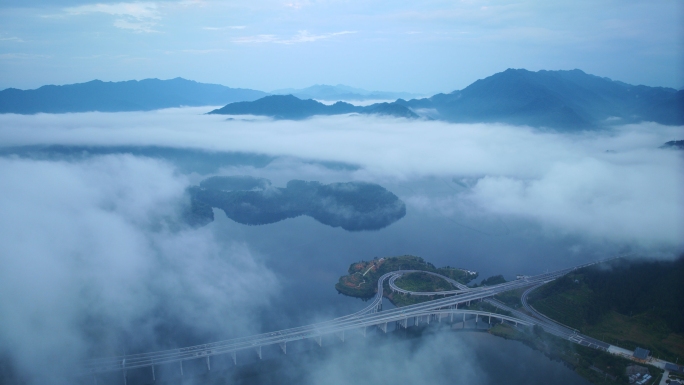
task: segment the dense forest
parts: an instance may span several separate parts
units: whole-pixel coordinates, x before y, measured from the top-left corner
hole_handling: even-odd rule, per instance
[[[285,188],[271,187],[270,181],[246,176],[211,177],[201,182],[199,187],[193,187],[188,190],[191,197],[191,208],[187,216],[189,224],[202,225],[213,220],[212,207],[223,210],[226,216],[239,223],[250,225],[263,225],[303,215],[309,216],[321,223],[334,227],[340,227],[349,231],[375,230],[383,228],[404,217],[406,212],[405,204],[398,197],[381,186],[372,183],[356,182],[324,184],[314,181],[291,180]]]
[[[600,321],[602,316],[611,311],[615,311],[623,315],[630,316],[648,312],[664,321],[671,330],[680,333],[684,332],[684,255],[673,261],[631,260],[621,259],[605,264],[595,265],[565,276],[537,290],[530,299],[540,299],[562,294],[574,293],[573,298],[583,304],[574,310],[588,324],[595,324]]]
[[[530,294],[529,303],[537,310],[549,317],[594,338],[631,350],[640,347],[650,350],[653,356],[674,362],[684,356],[684,266],[684,255],[677,259],[668,261],[620,259],[578,270],[539,288]]]

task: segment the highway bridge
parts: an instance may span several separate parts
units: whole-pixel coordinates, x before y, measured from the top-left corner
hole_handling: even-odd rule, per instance
[[[288,342],[303,340],[312,340],[321,345],[323,336],[333,335],[344,341],[346,333],[359,332],[365,336],[367,329],[376,327],[385,332],[391,324],[404,328],[422,323],[462,320],[465,324],[466,316],[475,316],[476,324],[478,320],[486,317],[488,322],[507,322],[518,325],[538,325],[548,332],[571,341],[594,347],[603,348],[603,343],[578,334],[574,331],[545,318],[534,317],[511,308],[499,302],[489,298],[501,293],[521,288],[532,287],[524,293],[524,303],[527,309],[526,297],[531,290],[577,269],[602,262],[600,261],[491,286],[470,288],[446,277],[433,273],[447,280],[455,286],[456,290],[427,293],[410,292],[397,287],[394,283],[401,275],[417,271],[411,270],[403,270],[390,272],[380,277],[377,284],[377,293],[367,307],[353,314],[314,324],[228,340],[175,349],[113,357],[94,359],[84,362],[81,375],[96,374],[115,371],[123,371],[125,380],[127,371],[132,369],[149,368],[154,380],[155,374],[155,366],[178,362],[181,375],[183,371],[183,361],[205,359],[207,368],[211,369],[211,357],[219,355],[230,355],[237,365],[237,352],[252,351],[261,359],[263,347],[278,346],[286,355]],[[412,295],[430,295],[443,297],[413,305],[381,311],[384,291],[384,284],[387,279],[391,290]],[[498,308],[508,312],[512,315],[465,309],[461,307],[477,300],[485,300]]]

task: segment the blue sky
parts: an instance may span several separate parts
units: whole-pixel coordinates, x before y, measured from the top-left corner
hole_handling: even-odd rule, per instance
[[[546,69],[582,69],[586,72],[636,84],[681,88],[684,84],[683,0],[476,1],[327,0],[319,1],[294,0],[99,2],[72,0],[4,0],[0,5],[0,87],[33,88],[46,84],[64,84],[97,79],[115,81],[155,77],[165,79],[179,76],[194,80],[269,91],[280,88],[340,83],[375,90],[406,91],[429,94],[463,88],[475,80],[509,68]]]

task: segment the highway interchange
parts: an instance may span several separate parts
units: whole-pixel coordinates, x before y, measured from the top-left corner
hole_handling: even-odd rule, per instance
[[[455,317],[463,319],[465,325],[466,314],[477,319],[488,317],[488,322],[496,321],[528,326],[537,325],[543,328],[546,332],[579,344],[603,350],[607,350],[610,345],[580,334],[541,315],[527,303],[527,295],[535,288],[577,269],[599,263],[595,262],[587,264],[529,277],[496,285],[472,288],[443,276],[433,273],[445,279],[455,286],[455,290],[430,293],[409,292],[396,286],[395,281],[404,274],[417,272],[413,270],[404,270],[389,272],[379,278],[376,295],[365,308],[355,313],[323,322],[250,336],[176,349],[95,359],[86,362],[83,366],[81,374],[94,374],[115,371],[126,371],[138,368],[150,368],[154,378],[154,367],[163,364],[178,363],[182,375],[183,361],[202,359],[206,360],[207,369],[211,369],[210,357],[229,354],[237,364],[237,352],[252,351],[261,359],[263,346],[279,346],[283,353],[287,353],[287,343],[305,339],[316,341],[320,346],[323,336],[336,335],[344,342],[345,333],[358,332],[364,335],[369,327],[377,327],[386,333],[390,324],[396,323],[397,327],[408,328],[410,320],[414,324],[448,321],[453,322]],[[436,299],[412,305],[381,311],[385,280],[393,291],[415,295],[426,295],[443,296]],[[530,287],[522,296],[523,307],[531,314],[524,313],[509,307],[491,297],[501,293],[526,287]],[[513,315],[464,309],[460,307],[476,300],[484,301]]]

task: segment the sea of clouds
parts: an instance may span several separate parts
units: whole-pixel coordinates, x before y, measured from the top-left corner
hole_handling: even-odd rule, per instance
[[[20,374],[34,383],[53,383],[61,368],[72,368],[91,354],[112,355],[140,347],[167,348],[199,339],[224,338],[260,331],[257,315],[277,292],[280,280],[250,248],[208,228],[195,229],[182,225],[181,215],[188,202],[184,190],[204,176],[183,173],[165,160],[122,154],[51,160],[9,155],[0,158],[0,348]],[[42,145],[155,146],[263,154],[280,157],[259,175],[281,184],[302,174],[328,183],[342,178],[392,184],[434,176],[456,180],[462,188],[444,197],[415,192],[406,197],[407,209],[450,215],[454,212],[522,218],[538,223],[552,233],[572,234],[592,242],[608,242],[638,248],[645,255],[671,258],[682,252],[684,228],[683,152],[658,148],[666,141],[684,137],[684,129],[650,123],[617,127],[603,131],[567,134],[547,130],[492,124],[461,124],[367,116],[318,117],[302,121],[275,121],[260,118],[228,119],[224,116],[204,115],[207,109],[185,108],[149,112],[15,115],[0,115],[0,142],[5,147]],[[358,166],[336,171],[291,159],[340,162]],[[247,166],[225,168],[222,173],[249,172]],[[167,339],[173,328],[181,331]]]

